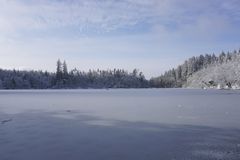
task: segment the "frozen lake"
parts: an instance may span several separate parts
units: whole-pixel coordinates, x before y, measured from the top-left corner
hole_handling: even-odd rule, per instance
[[[81,159],[86,160],[188,160],[194,159],[209,160],[240,160],[240,91],[214,90],[158,89],[121,89],[99,90],[88,89],[90,90],[36,90],[0,91],[0,160],[51,160],[55,159],[60,160],[77,160]]]

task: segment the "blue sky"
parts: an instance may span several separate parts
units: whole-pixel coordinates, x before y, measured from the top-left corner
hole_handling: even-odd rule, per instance
[[[55,71],[55,63],[58,58],[65,59],[68,63],[70,69],[75,67],[82,70],[95,69],[123,68],[129,70],[136,68],[140,69],[148,77],[160,75],[164,71],[180,64],[187,58],[196,55],[208,53],[216,53],[240,48],[240,0],[131,0],[0,0],[0,68],[15,69],[40,69],[44,70]]]

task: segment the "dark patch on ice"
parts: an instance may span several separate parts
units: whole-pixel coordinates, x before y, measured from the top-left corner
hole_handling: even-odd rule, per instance
[[[4,124],[8,122],[12,121],[11,117],[10,119],[6,119],[1,121],[1,124]]]

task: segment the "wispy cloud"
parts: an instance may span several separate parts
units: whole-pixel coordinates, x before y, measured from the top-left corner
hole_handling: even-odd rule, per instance
[[[102,68],[107,68],[110,61],[117,66],[136,67],[148,68],[148,73],[152,69],[155,75],[169,67],[174,65],[190,55],[206,52],[215,52],[240,46],[240,33],[239,29],[240,25],[240,0],[141,0],[0,0],[0,53],[1,57],[0,62],[4,67],[25,66],[28,68],[39,68],[35,64],[39,65],[34,58],[41,59],[48,57],[49,61],[45,63],[51,64],[54,59],[61,57],[78,61],[80,67],[82,63],[86,69],[93,67],[82,61],[90,62],[93,58],[95,63],[102,65]],[[175,56],[174,62],[166,62],[165,60]],[[26,56],[31,57],[28,64],[26,62]],[[133,61],[129,66],[125,62]],[[156,57],[162,63],[157,63]],[[160,68],[158,73],[155,68]],[[145,59],[148,63],[144,64]],[[11,57],[15,57],[13,61]],[[155,67],[151,64],[156,64]]]
[[[0,27],[6,31],[20,30],[31,29],[51,29],[65,27],[72,27],[80,32],[87,32],[90,30],[94,32],[107,32],[115,30],[124,27],[132,26],[145,20],[150,19],[155,16],[152,12],[150,8],[151,8],[152,3],[143,2],[127,1],[122,1],[108,0],[104,1],[98,0],[68,1],[50,1],[46,0],[38,1],[27,1],[15,0],[17,1],[9,0],[4,0],[0,2],[1,8],[0,13],[1,25]]]
[[[82,33],[89,33],[93,32],[98,33],[115,31],[121,29],[134,27],[145,24],[149,27],[156,25],[167,28],[176,29],[189,24],[195,25],[201,21],[198,20],[219,17],[223,17],[223,21],[240,21],[239,16],[240,10],[238,6],[240,2],[236,0],[223,1],[221,0],[204,0],[200,2],[197,0],[118,0],[80,0],[51,0],[53,1],[45,0],[2,0],[0,3],[1,8],[0,11],[0,29],[3,31],[17,31],[48,30],[52,29],[52,30],[61,28],[70,29]]]

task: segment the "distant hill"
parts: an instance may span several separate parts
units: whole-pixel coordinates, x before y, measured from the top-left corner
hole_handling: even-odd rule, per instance
[[[211,54],[201,55],[197,57],[193,57],[187,60],[181,65],[164,73],[164,74],[158,77],[150,79],[150,87],[167,88],[175,88],[179,87],[194,88],[220,88],[218,89],[227,88],[231,88],[236,89],[240,88],[240,51],[236,51],[230,52],[226,52],[228,53],[223,52],[217,56],[215,54],[209,55]]]
[[[195,73],[191,76],[189,76],[186,83],[183,87],[194,88],[219,88],[217,89],[227,88],[240,89],[240,55],[237,56],[237,57],[221,64],[217,63],[218,64],[214,64]]]

